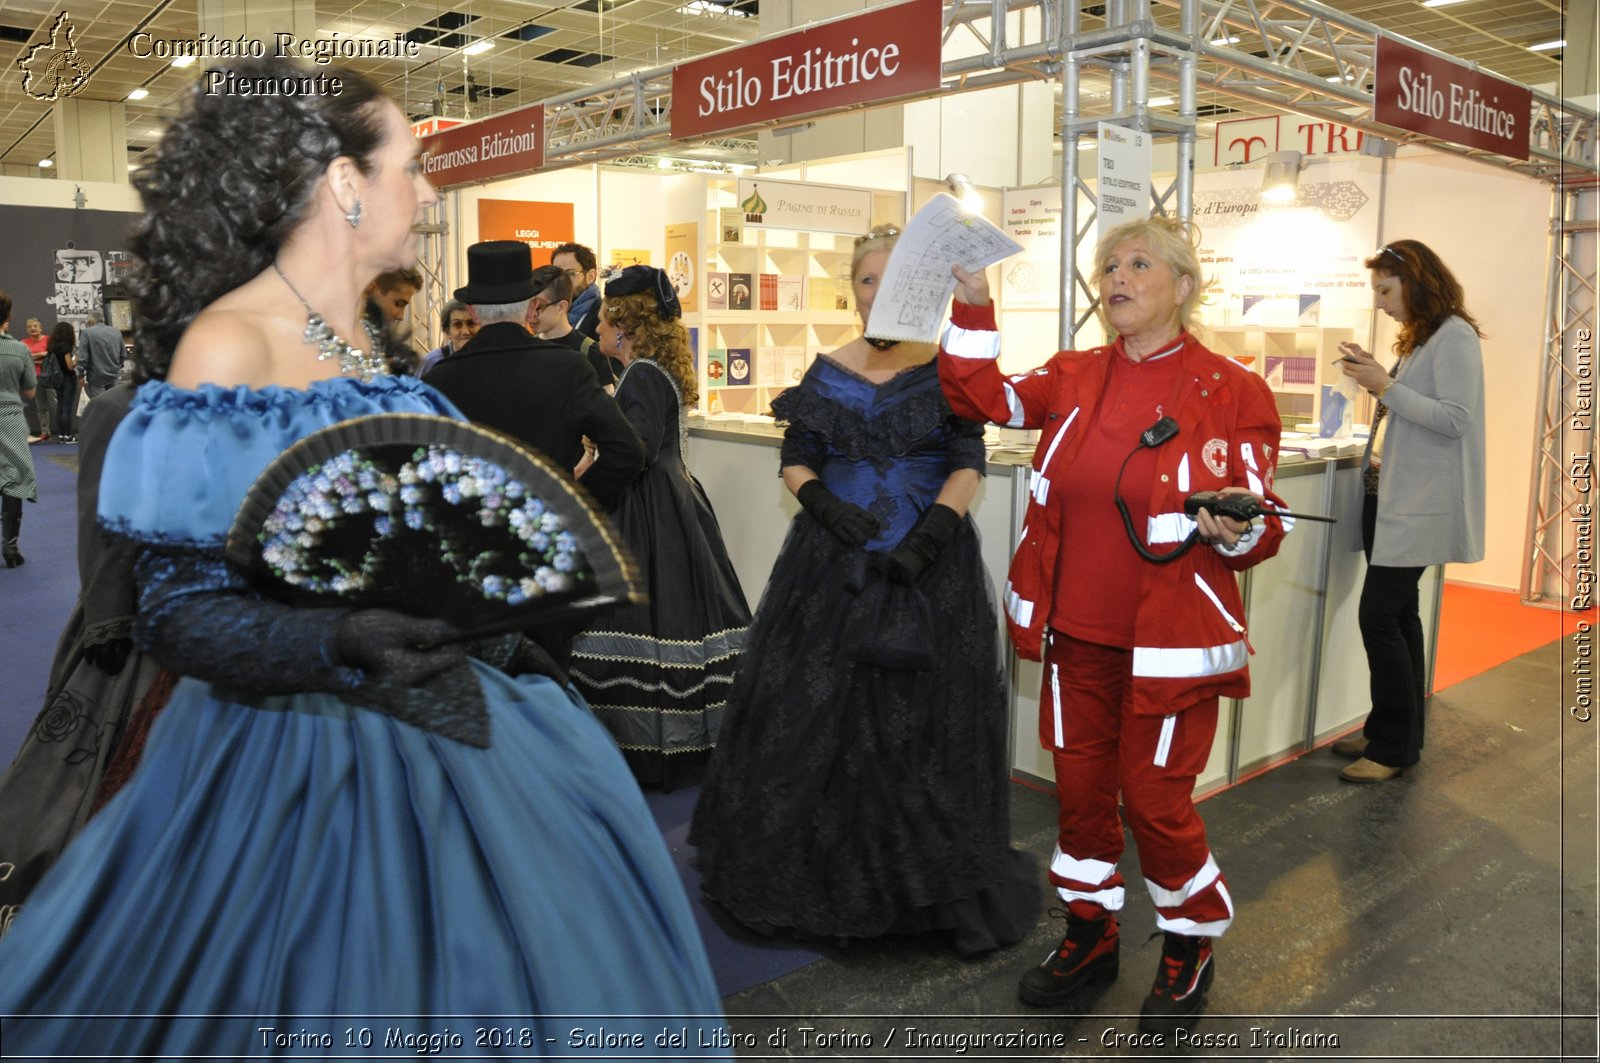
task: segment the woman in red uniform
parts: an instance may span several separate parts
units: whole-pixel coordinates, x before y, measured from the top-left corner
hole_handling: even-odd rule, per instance
[[[1061,822],[1050,877],[1067,910],[1066,934],[1057,950],[1021,980],[1021,999],[1041,1006],[1063,1002],[1086,982],[1111,979],[1118,968],[1118,912],[1124,900],[1119,790],[1165,943],[1140,1028],[1163,1033],[1202,1008],[1213,975],[1212,940],[1227,929],[1234,910],[1191,795],[1212,748],[1220,698],[1248,694],[1244,611],[1233,573],[1273,556],[1290,519],[1270,515],[1250,523],[1183,509],[1186,496],[1199,491],[1246,492],[1270,508],[1280,422],[1271,392],[1251,371],[1204,348],[1189,328],[1203,285],[1188,223],[1155,217],[1118,226],[1105,236],[1096,255],[1100,299],[1115,342],[1085,351],[1062,351],[1033,372],[1006,377],[998,369],[999,340],[985,276],[953,268],[960,284],[940,364],[942,386],[956,415],[1042,431],[1030,481],[1031,502],[1006,586],[1005,611],[1019,654],[1046,663],[1039,736],[1054,758]]]

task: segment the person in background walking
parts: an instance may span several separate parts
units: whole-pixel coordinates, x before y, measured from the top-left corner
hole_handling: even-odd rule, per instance
[[[52,429],[55,440],[60,443],[76,443],[78,432],[78,420],[77,409],[80,385],[76,353],[77,337],[71,322],[61,321],[53,329],[48,342],[45,376],[41,380],[41,387],[54,387],[55,397],[53,404],[54,418]]]
[[[55,391],[43,384],[45,368],[44,364],[48,341],[44,334],[41,321],[37,318],[29,318],[26,323],[26,334],[21,341],[33,357],[36,378],[40,381],[33,404],[24,407],[30,433],[29,443],[42,442],[50,438],[54,421]]]
[[[11,295],[0,290],[0,556],[8,569],[25,563],[19,545],[23,501],[37,501],[35,470],[28,448],[28,430],[23,404],[32,402],[37,388],[32,355],[28,349],[8,333],[13,305]]]
[[[80,376],[91,400],[116,383],[121,373],[126,352],[123,335],[118,329],[104,322],[99,312],[91,310],[87,319],[87,325],[80,334],[78,360]]]

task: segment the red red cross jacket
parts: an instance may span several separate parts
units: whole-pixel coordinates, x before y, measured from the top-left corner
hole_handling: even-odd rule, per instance
[[[1031,498],[1006,585],[1005,607],[1012,638],[1021,656],[1041,660],[1043,632],[1051,612],[1058,549],[1094,549],[1093,543],[1062,543],[1060,504],[1051,505],[1051,484],[1069,473],[1101,396],[1115,346],[1060,352],[1035,371],[1006,377],[998,370],[999,338],[992,308],[957,303],[942,345],[939,367],[944,394],[958,416],[1042,431],[1030,474]],[[1142,565],[1133,656],[1134,712],[1159,715],[1180,711],[1209,696],[1244,697],[1249,691],[1244,611],[1234,574],[1274,555],[1293,518],[1265,516],[1231,550],[1201,542],[1174,563]],[[1146,540],[1157,552],[1171,551],[1195,524],[1182,510],[1187,495],[1237,484],[1282,507],[1272,490],[1281,424],[1273,397],[1263,380],[1235,362],[1211,352],[1188,334],[1178,356],[1186,370],[1175,409],[1165,411],[1179,423],[1178,435],[1157,450],[1157,476],[1152,484]]]

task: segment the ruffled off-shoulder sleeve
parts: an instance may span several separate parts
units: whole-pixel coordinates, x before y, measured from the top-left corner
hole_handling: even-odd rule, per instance
[[[380,377],[370,383],[344,377],[318,382],[306,389],[203,386],[189,391],[156,381],[143,385],[108,448],[100,489],[99,521],[109,531],[141,542],[215,547],[222,542],[250,486],[273,459],[304,435],[346,419],[386,412],[410,412],[459,417],[457,409],[437,391],[410,377]]]

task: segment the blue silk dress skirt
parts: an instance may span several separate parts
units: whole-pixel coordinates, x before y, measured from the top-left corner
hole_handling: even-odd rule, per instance
[[[645,1059],[677,1054],[655,1044],[656,1033],[688,1026],[688,1052],[723,1032],[720,1006],[701,940],[663,841],[615,745],[574,693],[539,675],[513,678],[473,660],[490,715],[491,746],[477,749],[320,692],[252,697],[184,677],[152,729],[141,764],[124,788],[66,849],[0,944],[0,1006],[7,1057],[151,1055],[371,1057],[372,1044],[409,1047],[428,1037],[455,1053],[589,1055],[583,1037],[610,1038]],[[144,386],[110,447],[101,493],[101,523],[145,542],[216,549],[253,479],[276,454],[309,432],[347,418],[377,412],[456,413],[438,393],[409,377],[320,381],[306,390]],[[227,630],[217,630],[218,654],[238,655]]]
[[[846,547],[804,510],[795,517],[756,613],[689,836],[697,851],[704,891],[743,923],[763,932],[835,940],[942,931],[960,954],[978,953],[1018,941],[1035,923],[1043,889],[1032,857],[1009,846],[1006,689],[1001,669],[999,625],[971,520],[910,587],[894,582],[883,572],[883,558],[916,524],[954,470],[985,468],[981,426],[953,417],[931,362],[875,384],[824,356],[772,408],[787,426],[782,463],[812,468],[833,493],[878,517],[882,530],[862,547]]]

